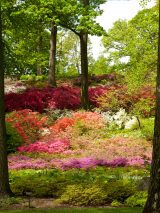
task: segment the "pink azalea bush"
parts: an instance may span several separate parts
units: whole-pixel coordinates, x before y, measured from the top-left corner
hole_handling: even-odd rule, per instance
[[[21,152],[29,152],[33,153],[37,152],[42,153],[40,152],[45,153],[49,153],[51,154],[56,153],[54,154],[58,153],[62,153],[69,148],[70,144],[68,140],[66,139],[55,139],[57,140],[50,141],[46,143],[44,142],[36,141],[35,143],[27,145],[28,146],[24,146],[18,147],[18,151]]]
[[[122,158],[116,158],[112,160],[102,159],[93,158],[89,157],[81,158],[58,159],[50,159],[44,158],[46,159],[40,158],[32,158],[27,156],[21,155],[14,155],[9,157],[9,169],[13,170],[28,169],[42,169],[57,168],[62,170],[75,169],[87,169],[94,168],[98,166],[109,167],[121,167],[134,166],[138,166],[142,167],[151,162],[149,161],[145,161],[139,157],[134,158],[131,160],[132,159]]]

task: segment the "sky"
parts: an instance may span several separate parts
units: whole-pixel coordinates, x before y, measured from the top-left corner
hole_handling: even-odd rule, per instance
[[[119,19],[124,19],[129,20],[133,18],[138,12],[139,11],[143,9],[139,4],[139,0],[108,0],[106,3],[101,6],[101,7],[103,10],[104,11],[102,15],[97,18],[97,22],[99,22],[102,27],[106,30],[107,30],[112,27],[114,22]],[[96,59],[97,59],[103,49],[101,43],[101,38],[96,36],[92,36],[91,38],[92,46],[93,57]],[[147,7],[152,7],[154,4],[154,0],[150,0],[152,1],[148,3]]]

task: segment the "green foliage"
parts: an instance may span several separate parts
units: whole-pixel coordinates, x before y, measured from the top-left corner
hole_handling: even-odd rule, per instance
[[[114,200],[116,200],[120,202],[124,202],[126,198],[127,199],[130,196],[134,194],[135,190],[135,186],[133,185],[129,182],[125,180],[126,181],[122,180],[118,180],[118,181],[109,182],[106,186],[105,188],[106,194],[106,199],[107,203],[111,203]]]
[[[23,201],[19,198],[14,197],[10,197],[8,198],[4,198],[0,199],[0,209],[1,207],[5,207],[5,208],[13,204],[18,204]]]
[[[7,139],[7,152],[10,153],[15,152],[17,148],[17,147],[21,146],[24,142],[20,135],[18,133],[16,129],[12,127],[12,125],[10,123],[6,122]]]
[[[116,200],[114,200],[111,204],[112,207],[118,207],[124,205],[122,203]]]
[[[139,116],[144,117],[150,117],[154,115],[155,113],[155,104],[153,103],[153,99],[147,98],[141,98],[140,100],[133,105],[132,113]]]
[[[140,178],[146,175],[146,171],[141,169],[142,170],[134,170],[130,168],[113,168],[115,169],[107,168],[98,168],[94,169],[90,169],[89,171],[75,169],[64,171],[54,169],[50,170],[30,170],[12,171],[10,174],[10,183],[12,191],[17,195],[22,195],[23,190],[28,190],[32,191],[32,195],[36,197],[52,197],[59,198],[63,202],[72,204],[77,205],[88,205],[92,203],[92,205],[99,205],[103,203],[110,203],[114,200],[118,200],[119,202],[123,202],[127,198],[134,193],[137,182],[134,179]]]
[[[131,88],[135,88],[139,87],[143,83],[150,83],[155,81],[156,68],[157,64],[157,49],[158,27],[158,7],[154,7],[149,9],[145,9],[139,12],[133,19],[128,22],[124,20],[120,20],[115,22],[113,28],[109,29],[107,36],[103,36],[103,43],[107,53],[109,53],[107,60],[113,62],[109,64],[113,68],[118,72],[125,74],[126,80]],[[129,61],[123,62],[125,57],[127,57]]]
[[[79,206],[86,206],[93,205],[91,206],[101,205],[105,204],[106,194],[107,193],[103,190],[103,186],[95,185],[87,185],[87,186],[80,184],[78,184],[73,185],[68,185],[65,191],[62,195],[59,200],[62,203],[69,204]]]
[[[20,80],[25,81],[43,81],[47,79],[47,76],[43,75],[39,76],[37,76],[34,74],[30,75],[21,75]]]
[[[132,207],[143,207],[145,205],[147,198],[147,192],[142,191],[138,191],[140,192],[137,192],[133,195],[128,198],[128,200],[127,198],[125,202],[127,206]]]
[[[150,118],[146,119],[142,119],[141,122],[141,128],[142,126],[141,131],[142,135],[148,140],[152,140],[153,139],[154,129],[154,118]]]

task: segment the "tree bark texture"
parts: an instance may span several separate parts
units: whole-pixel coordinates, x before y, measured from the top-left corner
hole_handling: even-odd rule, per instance
[[[7,159],[7,155],[6,138],[6,134],[5,119],[5,115],[4,96],[4,50],[2,38],[2,27],[1,8],[1,3],[0,6],[0,198],[2,198],[11,194],[11,192],[9,184],[8,165]]]
[[[57,28],[56,24],[52,21],[51,26],[51,31],[50,46],[50,50],[49,65],[49,69],[48,82],[50,86],[55,87],[56,87],[56,51],[57,35]]]
[[[87,44],[88,34],[86,33],[81,33],[80,36],[80,40],[81,56],[81,104],[83,109],[87,110],[89,109],[89,105],[88,88],[88,59],[87,48]]]
[[[160,0],[159,3],[159,23],[158,42],[158,57],[157,72],[157,76],[156,95],[156,108],[155,121],[154,134],[153,143],[152,160],[151,169],[150,180],[150,184],[148,192],[148,197],[147,201],[143,210],[143,213],[159,213],[160,211]]]
[[[80,35],[80,43],[81,59],[81,104],[83,109],[88,110],[90,107],[89,103],[88,90],[88,52],[87,48],[88,40],[88,33],[86,32],[81,31],[79,37]],[[88,6],[89,6],[89,0],[84,0],[82,1],[84,8]]]

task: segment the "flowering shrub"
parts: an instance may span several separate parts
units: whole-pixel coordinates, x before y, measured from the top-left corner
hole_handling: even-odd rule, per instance
[[[98,166],[115,168],[116,167],[138,166],[143,167],[146,163],[143,159],[139,157],[127,158],[116,158],[112,160],[102,159],[98,159],[89,157],[81,158],[58,159],[52,159],[52,160],[40,158],[32,158],[27,156],[21,155],[17,155],[15,156],[9,156],[9,168],[12,169],[16,170],[23,169],[41,169],[52,168],[56,168],[64,170],[67,170],[75,168],[78,169],[84,169],[95,168]]]
[[[21,152],[32,152],[32,153],[36,152],[53,153],[61,153],[67,149],[69,148],[70,144],[68,140],[64,139],[55,139],[57,140],[50,141],[46,143],[44,142],[36,141],[35,143],[27,145],[28,146],[24,146],[18,147],[18,151]]]
[[[68,109],[76,109],[80,107],[80,89],[76,88],[73,88],[65,86],[66,87],[52,88],[48,87],[41,89],[32,88],[27,90],[23,93],[15,94],[17,93],[11,93],[6,95],[5,98],[6,111],[9,112],[15,110],[30,109],[34,111],[42,112],[47,108],[55,109],[56,108],[63,109],[67,108]]]
[[[40,129],[44,127],[46,123],[47,117],[42,117],[39,113],[35,112],[30,111],[32,110],[26,109],[25,110],[17,111],[15,111],[7,115],[6,120],[7,122],[11,123],[14,128],[16,129],[19,134],[27,144],[29,144],[33,142],[39,138],[40,134]]]
[[[73,118],[75,121],[75,122],[80,120],[84,121],[84,125],[88,128],[96,128],[96,129],[104,127],[105,124],[102,117],[99,113],[95,112],[87,112],[83,111],[85,112],[76,112],[72,114]]]
[[[39,158],[36,159],[28,157],[29,156],[20,155],[17,155],[13,156],[9,156],[8,161],[9,165],[9,169],[15,170],[24,169],[41,169],[50,168],[50,163],[43,159]]]
[[[109,128],[114,129],[123,129],[123,128],[127,129],[131,129],[138,128],[139,126],[139,124],[137,118],[134,116],[130,116],[126,113],[125,109],[120,109],[118,112],[114,113],[110,111],[106,112],[101,112],[101,114],[105,122],[109,124]]]
[[[83,156],[90,156],[91,158],[96,156],[98,160],[99,159],[104,159],[113,160],[116,158],[121,158],[134,159],[136,156],[136,159],[143,159],[145,163],[145,161],[146,161],[150,162],[152,149],[150,142],[147,141],[143,139],[137,139],[139,138],[133,139],[134,138],[116,137],[112,137],[114,138],[106,139],[100,139],[97,143],[94,141],[92,141],[85,146],[85,148],[82,153]]]
[[[63,118],[58,119],[53,126],[50,127],[50,129],[56,132],[66,131],[64,130],[69,126],[73,126],[74,122],[74,119],[72,118],[67,117],[63,117]]]
[[[123,86],[112,86],[102,95],[98,98],[98,103],[101,109],[102,109],[106,111],[117,111],[121,108],[126,109],[124,110],[129,111],[132,106],[132,105],[134,102],[134,95],[129,92],[127,87]]]
[[[37,111],[41,113],[47,108],[52,109],[72,109],[74,110],[80,108],[81,104],[80,99],[80,89],[78,88],[66,86],[61,86],[63,87],[53,88],[48,87],[41,89],[37,89],[35,88],[29,89],[22,93],[10,93],[5,95],[5,98],[6,112],[14,111],[15,110],[30,109],[34,111]],[[109,91],[109,87],[105,87],[99,86],[100,87],[90,88],[89,91],[89,97],[90,103],[94,106],[98,106],[97,97],[103,95],[108,89]]]
[[[127,159],[123,158],[117,159],[112,160],[114,161],[108,161],[103,159],[87,158],[78,158],[80,159],[73,158],[75,159],[71,159],[62,161],[61,160],[57,166],[64,170],[75,168],[81,169],[80,168],[86,169],[91,168],[93,168],[98,166],[113,167],[122,167],[127,165]]]

